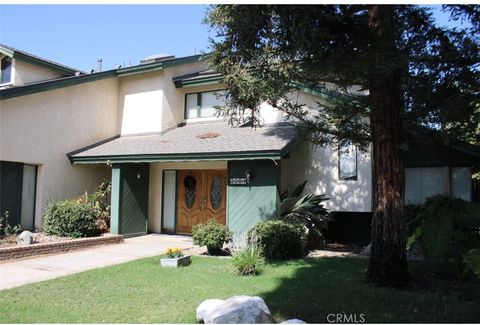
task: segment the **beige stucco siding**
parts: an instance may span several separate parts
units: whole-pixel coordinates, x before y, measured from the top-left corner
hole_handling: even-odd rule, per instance
[[[282,187],[282,192],[288,189],[291,192],[294,188],[305,180],[308,180],[303,194],[325,194],[331,199],[326,202],[326,207],[332,211],[353,212],[371,212],[371,192],[372,186],[371,179],[372,175],[371,166],[371,155],[370,151],[364,152],[358,151],[357,156],[357,180],[340,180],[338,174],[338,152],[328,145],[326,148],[318,147],[314,148],[311,144],[303,143],[292,151],[289,159],[283,159],[281,163]]]
[[[160,233],[162,225],[161,221],[162,219],[162,187],[163,181],[162,179],[164,170],[200,169],[227,169],[227,161],[208,161],[206,162],[190,162],[168,163],[154,163],[150,164],[149,195],[148,230],[152,232]]]
[[[282,192],[288,189],[291,191],[306,179],[307,184],[303,194],[325,194],[331,199],[326,202],[326,206],[333,211],[352,212],[371,212],[371,176],[371,152],[369,151],[363,153],[359,151],[357,157],[357,180],[340,180],[338,174],[338,152],[329,145],[325,148],[319,147],[314,148],[311,144],[302,143],[290,153],[290,158],[282,160],[281,168],[282,186]],[[288,95],[297,103],[316,110],[321,109],[319,105],[325,104],[325,100],[301,91],[294,91]],[[264,102],[261,106],[261,112],[264,124],[285,122],[284,114]]]
[[[61,73],[53,70],[36,65],[25,62],[21,60],[15,59],[14,62],[14,79],[13,81],[16,86],[18,86],[34,82],[55,79],[66,75],[65,73]]]
[[[183,122],[184,96],[185,92],[184,89],[177,89],[172,79],[177,76],[200,71],[206,68],[205,62],[197,62],[195,63],[182,65],[161,70],[134,75],[120,77],[118,108],[120,113],[119,120],[122,135],[162,132]]]
[[[208,68],[207,62],[195,62],[197,63],[188,64],[170,68],[164,70],[164,75],[166,83],[164,90],[164,102],[163,104],[165,108],[163,112],[162,129],[167,129],[175,126],[184,121],[185,94],[187,93],[211,90],[220,88],[219,85],[204,86],[198,87],[176,88],[172,80],[175,77],[179,76],[204,70]]]
[[[120,113],[121,133],[123,135],[161,132],[162,114],[162,106],[164,90],[163,88],[165,83],[162,70],[138,75],[125,76],[119,79],[120,84],[119,89],[118,109]]]
[[[66,156],[66,153],[91,144],[114,135],[118,133],[117,122],[117,79],[106,79],[98,81],[0,101],[0,160],[22,162],[38,165],[37,197],[36,212],[36,226],[40,226],[41,218],[41,211],[48,199],[57,200],[76,197],[86,190],[90,191],[104,179],[110,179],[110,169],[105,165],[79,166],[72,166]]]

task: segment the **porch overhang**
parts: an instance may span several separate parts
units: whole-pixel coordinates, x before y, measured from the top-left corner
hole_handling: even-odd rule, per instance
[[[199,125],[189,125],[178,127],[163,134],[114,137],[66,154],[72,164],[94,164],[105,163],[109,164],[126,163],[180,162],[232,160],[279,160],[286,156],[297,142],[297,135],[295,129],[291,126],[282,125],[270,126],[255,130],[250,127],[240,127],[234,128],[224,123],[210,123]]]
[[[232,160],[261,160],[266,159],[275,160],[279,160],[286,155],[281,152],[275,151],[265,151],[261,152],[241,152],[219,153],[199,153],[193,154],[157,155],[140,155],[96,156],[84,156],[80,157],[70,156],[69,159],[74,164],[91,164],[106,163],[110,164],[119,163],[142,163],[165,162],[180,162]]]

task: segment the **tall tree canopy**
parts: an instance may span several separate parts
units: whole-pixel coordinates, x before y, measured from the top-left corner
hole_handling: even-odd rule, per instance
[[[213,47],[211,58],[214,68],[221,73],[227,86],[227,104],[221,112],[234,124],[250,119],[256,127],[262,123],[259,111],[259,104],[266,101],[284,112],[296,122],[300,129],[314,144],[325,145],[352,142],[363,148],[371,146],[373,154],[374,184],[372,247],[368,275],[371,280],[380,285],[401,286],[408,280],[405,243],[403,150],[405,125],[419,125],[479,142],[480,99],[479,49],[480,25],[479,20],[480,5],[467,5],[444,7],[456,19],[470,20],[464,29],[438,27],[427,7],[404,5],[213,5],[207,15],[207,21],[217,33],[217,41],[212,41]],[[312,114],[312,110],[293,98],[292,89],[306,87],[328,92],[334,85],[341,94]]]

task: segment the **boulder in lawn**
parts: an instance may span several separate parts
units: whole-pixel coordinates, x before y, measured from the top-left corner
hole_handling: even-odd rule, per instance
[[[17,238],[17,243],[21,245],[29,245],[34,243],[35,241],[35,235],[29,231],[23,231]]]
[[[259,323],[276,323],[263,299],[257,296],[235,296],[228,299],[219,304],[204,316],[203,322],[207,324],[235,324],[242,323],[246,324]]]

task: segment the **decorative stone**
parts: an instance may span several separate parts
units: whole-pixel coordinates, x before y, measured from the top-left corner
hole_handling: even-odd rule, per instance
[[[219,305],[224,303],[224,300],[218,299],[208,299],[204,301],[197,307],[196,312],[196,318],[198,322],[203,322],[204,318],[215,309]]]
[[[160,259],[160,262],[162,267],[177,267],[188,266],[190,263],[190,256],[182,256],[184,257],[174,258],[164,258]]]
[[[17,238],[17,244],[24,245],[30,245],[34,243],[35,241],[35,234],[34,234],[29,231],[23,231]]]
[[[282,324],[306,324],[306,322],[302,320],[298,319],[288,319],[290,320],[286,320],[282,322],[280,323]]]
[[[215,324],[260,323],[276,323],[263,299],[257,296],[252,297],[250,296],[235,296],[224,301],[223,303],[219,304],[204,316],[203,322],[207,324]]]

